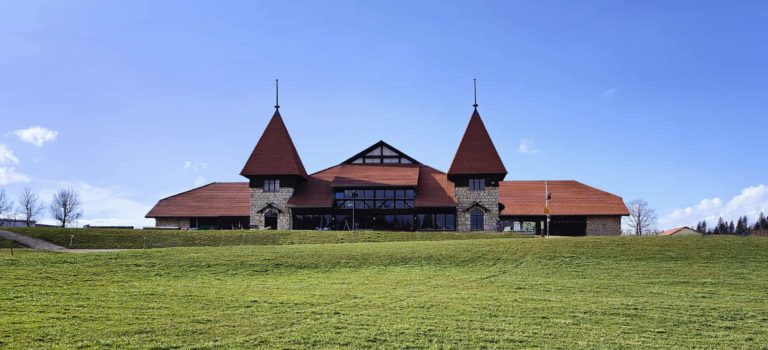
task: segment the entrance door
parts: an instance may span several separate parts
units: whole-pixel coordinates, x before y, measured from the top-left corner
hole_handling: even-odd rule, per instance
[[[271,210],[264,213],[264,228],[267,229],[275,230],[277,229],[277,225],[278,213],[273,210]]]

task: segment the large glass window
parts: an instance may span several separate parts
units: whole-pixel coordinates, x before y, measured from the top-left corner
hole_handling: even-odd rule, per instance
[[[347,189],[345,190],[338,190],[334,193],[335,205],[336,208],[343,208],[350,209],[354,206],[357,209],[410,209],[414,208],[415,191],[412,189]],[[356,191],[357,197],[352,196]]]
[[[471,221],[470,224],[470,229],[473,231],[480,231],[484,230],[484,213],[481,209],[477,208],[476,208],[471,211],[470,216]]]
[[[455,215],[450,213],[437,213],[433,214],[417,214],[417,228],[420,230],[455,230]]]
[[[263,186],[263,191],[266,192],[275,192],[279,191],[280,187],[280,183],[279,179],[268,179],[270,180],[265,180]]]
[[[469,189],[473,191],[483,191],[485,187],[485,180],[481,178],[474,178],[469,180]]]

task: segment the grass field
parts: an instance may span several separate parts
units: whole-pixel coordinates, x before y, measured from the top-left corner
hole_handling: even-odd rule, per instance
[[[439,348],[668,348],[767,349],[768,337],[768,239],[729,237],[681,238],[668,237],[612,238],[540,239],[489,239],[450,241],[150,249],[81,255],[17,250],[0,249],[0,348],[25,349],[39,347],[70,348]]]
[[[375,242],[456,240],[532,237],[531,236],[508,233],[488,233],[478,232],[468,233],[446,232],[401,232],[379,231],[297,231],[209,230],[171,231],[153,230],[42,228],[8,228],[6,230],[45,240],[65,247],[91,249],[130,249],[180,247],[257,245],[274,245]]]

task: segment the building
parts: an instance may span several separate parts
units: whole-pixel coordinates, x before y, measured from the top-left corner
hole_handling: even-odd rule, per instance
[[[666,236],[702,236],[703,234],[686,226],[682,226],[684,227],[679,227],[664,231],[659,235]]]
[[[36,221],[31,221],[29,226],[27,226],[27,222],[25,220],[11,219],[0,219],[0,227],[36,227]]]
[[[429,166],[383,141],[379,141],[338,164],[311,174],[307,173],[277,106],[275,112],[240,173],[249,181],[236,183],[213,183],[160,200],[145,217],[156,219],[156,226],[187,228],[342,230],[356,229],[395,230],[518,231],[541,233],[545,228],[545,182],[552,197],[550,207],[550,233],[554,235],[620,235],[621,216],[629,215],[621,197],[572,180],[556,181],[506,181],[507,171],[482,120],[476,106],[447,173]]]

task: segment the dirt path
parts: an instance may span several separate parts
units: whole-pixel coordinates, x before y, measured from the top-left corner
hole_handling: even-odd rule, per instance
[[[71,249],[67,248],[42,240],[7,231],[0,230],[0,237],[17,242],[30,248],[40,250],[56,252],[77,253],[111,252],[122,250],[120,249]]]

